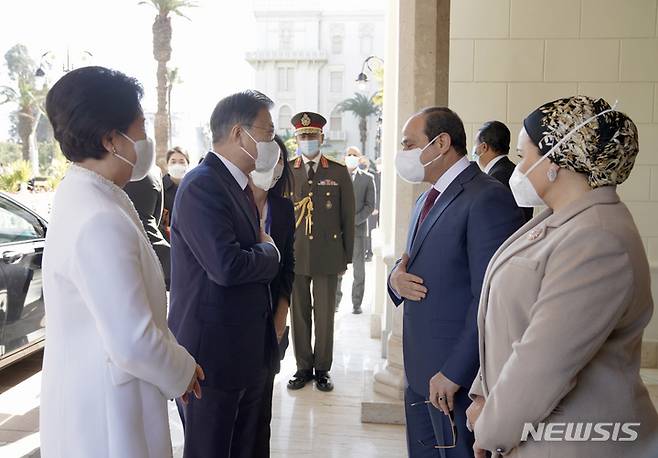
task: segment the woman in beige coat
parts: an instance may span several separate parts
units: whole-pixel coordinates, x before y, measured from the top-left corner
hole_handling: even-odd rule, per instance
[[[517,147],[521,161],[509,182],[519,206],[548,206],[504,243],[491,260],[484,280],[479,308],[480,372],[469,393],[474,401],[467,414],[476,436],[475,457],[485,457],[485,449],[497,456],[544,458],[583,458],[658,457],[658,417],[639,375],[642,334],[653,312],[648,262],[641,239],[630,213],[617,194],[615,188],[629,176],[638,150],[637,130],[630,118],[610,108],[605,101],[579,96],[555,101],[542,106],[524,120]]]

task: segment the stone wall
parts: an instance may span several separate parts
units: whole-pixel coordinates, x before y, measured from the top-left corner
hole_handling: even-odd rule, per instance
[[[493,119],[505,122],[512,132],[512,150],[524,116],[544,102],[565,96],[580,94],[605,98],[611,105],[618,99],[618,109],[627,113],[637,124],[640,135],[640,152],[632,176],[618,190],[632,212],[641,234],[652,266],[654,285],[654,300],[658,305],[658,0],[458,0],[451,2],[450,53],[450,106],[462,116],[472,146],[472,139],[482,122]],[[647,338],[658,339],[658,318],[655,317],[646,334]],[[512,152],[510,159],[519,160]]]

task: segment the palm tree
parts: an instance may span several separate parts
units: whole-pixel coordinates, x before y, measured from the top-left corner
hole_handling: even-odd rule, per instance
[[[373,101],[373,96],[369,98],[360,93],[355,93],[354,97],[344,100],[338,105],[338,109],[342,112],[350,112],[359,119],[359,126],[361,146],[361,150],[365,154],[366,143],[367,139],[367,119],[371,116],[379,113],[379,108]]]
[[[168,143],[171,144],[172,132],[172,110],[171,97],[174,84],[179,84],[183,82],[180,76],[180,69],[177,67],[168,72],[168,76],[169,82],[167,93],[168,119]]]
[[[32,161],[32,168],[35,176],[39,173],[38,154],[36,142],[36,132],[40,119],[44,112],[43,104],[48,90],[45,84],[42,88],[38,90],[35,75],[36,65],[29,55],[27,48],[21,44],[16,44],[5,54],[5,58],[9,72],[10,79],[15,82],[15,87],[5,86],[0,86],[0,104],[13,103],[17,105],[16,118],[16,131],[22,145],[23,161]]]
[[[171,46],[172,32],[170,13],[188,19],[183,13],[186,8],[197,7],[196,2],[184,0],[144,0],[139,2],[140,5],[144,4],[153,6],[157,12],[152,28],[153,36],[153,55],[158,64],[157,69],[157,111],[155,117],[155,141],[158,165],[164,165],[169,139],[169,128],[167,102],[169,87],[169,74],[167,68],[167,64],[171,57],[172,50]]]

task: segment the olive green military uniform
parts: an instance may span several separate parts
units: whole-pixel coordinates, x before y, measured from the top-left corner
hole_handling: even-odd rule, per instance
[[[301,157],[291,162],[295,186],[291,198],[295,204],[296,228],[295,253],[296,259],[291,318],[294,348],[298,370],[330,371],[332,365],[335,303],[338,275],[344,272],[352,259],[354,240],[355,201],[351,178],[345,166],[318,155],[313,161],[317,168],[309,180],[308,166]],[[315,321],[315,346],[311,347],[312,325]]]

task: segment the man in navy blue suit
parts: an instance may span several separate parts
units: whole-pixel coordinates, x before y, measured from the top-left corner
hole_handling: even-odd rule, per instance
[[[202,399],[189,399],[187,404],[180,403],[185,430],[184,458],[210,457],[219,458],[250,457],[257,429],[261,403],[266,378],[278,361],[277,341],[273,320],[269,285],[279,272],[280,254],[273,241],[260,227],[258,212],[248,181],[248,175],[271,150],[274,128],[270,114],[271,100],[259,92],[247,91],[224,98],[217,104],[210,121],[213,138],[213,151],[209,152],[201,164],[186,175],[177,192],[171,229],[172,251],[172,277],[169,325],[176,338],[195,358],[205,371]],[[279,157],[277,145],[275,162]]]
[[[389,295],[397,306],[404,302],[403,333],[404,364],[407,383],[405,398],[408,449],[410,458],[431,457],[465,458],[473,456],[473,434],[467,429],[465,412],[469,405],[468,390],[478,371],[477,310],[484,273],[491,257],[504,240],[522,225],[523,217],[510,191],[496,180],[483,173],[476,164],[468,162],[464,126],[459,116],[448,108],[435,107],[426,109],[411,117],[404,126],[402,143],[403,149],[396,157],[396,168],[401,178],[413,183],[428,182],[432,187],[418,199],[411,219],[406,252],[396,265],[389,278]]]

